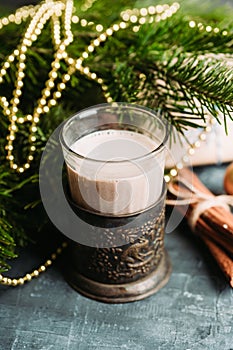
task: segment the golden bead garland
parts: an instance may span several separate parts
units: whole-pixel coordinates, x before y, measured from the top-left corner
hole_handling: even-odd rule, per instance
[[[122,21],[111,26],[104,31],[102,24],[98,24],[94,27],[100,35],[90,43],[87,48],[78,59],[74,59],[68,56],[66,49],[69,44],[73,41],[73,35],[71,29],[71,22],[78,23],[83,27],[94,25],[94,23],[81,19],[77,16],[73,16],[73,0],[59,1],[48,0],[35,7],[25,7],[20,10],[16,11],[15,15],[3,18],[0,22],[0,27],[9,24],[9,19],[13,22],[17,23],[31,16],[31,21],[19,46],[7,59],[4,63],[0,71],[0,84],[11,65],[16,59],[18,60],[15,87],[13,93],[13,97],[9,103],[4,95],[0,97],[0,103],[6,116],[9,118],[9,134],[7,137],[7,159],[10,163],[10,167],[20,173],[22,173],[29,168],[33,158],[33,154],[36,150],[34,143],[36,140],[37,124],[39,123],[41,115],[48,113],[50,109],[57,104],[57,100],[62,97],[62,93],[70,79],[72,74],[77,71],[100,84],[107,102],[112,102],[113,100],[103,79],[97,76],[96,73],[90,71],[89,67],[83,65],[84,60],[102,43],[119,30],[125,29],[133,24],[132,31],[137,32],[143,23],[164,20],[172,16],[179,8],[179,4],[151,6],[147,8],[129,10],[123,11],[121,15]],[[19,110],[20,98],[22,95],[23,81],[25,74],[27,49],[35,42],[42,31],[44,26],[48,20],[52,21],[53,32],[52,36],[55,50],[54,57],[48,79],[45,84],[45,88],[41,91],[41,96],[32,114],[18,117],[17,114]],[[17,123],[22,124],[26,122],[30,122],[29,141],[29,152],[25,163],[21,165],[16,164],[13,152],[17,131]],[[63,58],[67,64],[67,71],[62,77],[61,81],[57,83],[58,72],[60,68],[60,62]],[[64,39],[61,40],[61,33],[63,30]],[[88,8],[95,2],[89,2]]]
[[[212,117],[208,115],[208,120],[207,124],[202,130],[199,134],[196,141],[188,147],[188,149],[186,153],[182,158],[174,167],[169,170],[169,173],[164,176],[165,182],[168,183],[179,174],[177,173],[185,167],[189,166],[191,162],[191,158],[196,152],[196,150],[200,148],[202,143],[206,141],[207,137],[208,134],[212,132],[212,127],[216,122],[215,118]]]
[[[83,66],[83,62],[90,56],[101,43],[103,43],[116,32],[131,27],[133,32],[137,32],[142,24],[156,22],[168,19],[179,10],[180,6],[176,1],[171,5],[166,4],[126,10],[121,13],[121,21],[112,25],[104,31],[102,24],[95,24],[73,14],[73,0],[46,0],[39,5],[33,6],[25,6],[17,10],[15,14],[11,14],[7,17],[0,19],[0,29],[12,23],[19,25],[30,17],[30,23],[19,46],[8,57],[0,69],[0,83],[2,83],[7,71],[14,62],[18,59],[17,68],[16,81],[12,99],[9,102],[4,95],[0,97],[0,104],[4,113],[9,119],[9,134],[7,137],[7,159],[10,163],[10,167],[20,173],[22,173],[30,167],[36,147],[33,144],[36,140],[37,125],[42,114],[48,113],[51,108],[56,105],[73,73],[77,71],[100,84],[105,98],[110,104],[113,100],[103,79],[99,77],[87,66]],[[48,79],[45,84],[45,88],[41,91],[41,97],[38,101],[37,105],[32,114],[18,117],[17,114],[19,110],[20,98],[22,94],[23,80],[25,76],[26,58],[27,50],[37,39],[48,20],[52,20],[52,25],[53,31],[52,36],[55,52]],[[71,28],[72,23],[76,24],[79,23],[82,27],[91,26],[95,26],[95,30],[99,34],[87,47],[77,60],[68,56],[66,49],[73,40],[73,36]],[[17,132],[17,123],[22,124],[26,122],[31,122],[29,138],[30,148],[25,164],[19,165],[14,161],[13,146]],[[0,274],[0,283],[5,285],[12,286],[22,285],[33,278],[37,277],[46,270],[67,245],[67,243],[63,243],[62,247],[58,249],[46,262],[37,269],[21,278],[10,278]],[[189,157],[193,155],[196,149],[200,147],[200,143],[206,139],[206,134],[211,131],[212,118],[207,126],[199,135],[198,141],[189,147],[187,154],[183,158],[175,167],[171,169],[169,175],[165,175],[165,179],[168,183],[171,178],[177,176],[178,171],[189,162]],[[219,33],[219,28],[213,28],[194,21],[190,21],[188,26],[209,32]],[[60,81],[56,83],[60,66],[60,62],[63,58],[67,64],[67,71],[62,77]],[[87,0],[81,9],[84,12],[91,8],[96,0]],[[228,35],[227,31],[222,31],[222,35]]]
[[[0,274],[0,284],[8,286],[12,286],[15,287],[23,284],[30,281],[34,278],[38,277],[41,273],[45,272],[48,267],[51,266],[53,261],[56,260],[57,256],[60,255],[67,246],[67,242],[65,242],[60,246],[62,247],[57,248],[56,253],[51,254],[50,258],[45,261],[45,263],[38,268],[29,273],[28,273],[21,277],[17,278],[11,278]]]
[[[103,32],[103,27],[100,23],[94,26],[99,36],[91,42],[78,59],[74,59],[68,56],[66,49],[69,44],[73,41],[73,36],[71,28],[71,23],[79,23],[83,27],[94,25],[94,23],[73,15],[73,0],[56,1],[52,0],[47,0],[36,6],[27,6],[17,10],[15,14],[5,17],[0,20],[0,28],[11,23],[20,24],[22,20],[26,20],[29,17],[33,18],[30,23],[20,45],[7,59],[4,63],[0,71],[0,83],[13,62],[18,58],[18,68],[16,79],[15,87],[12,100],[8,102],[5,96],[0,97],[0,103],[6,116],[8,116],[10,122],[6,148],[7,152],[7,157],[11,168],[21,173],[30,167],[36,147],[32,144],[36,141],[37,124],[39,123],[41,115],[49,112],[50,108],[56,105],[73,73],[77,71],[100,84],[105,98],[108,103],[114,102],[107,86],[102,79],[92,72],[88,66],[84,66],[83,63],[98,46],[103,43],[117,31],[132,27],[132,31],[137,32],[142,24],[165,20],[169,18],[179,10],[180,6],[176,1],[171,5],[166,4],[126,10],[121,13],[121,22],[114,24]],[[53,29],[52,37],[55,49],[54,60],[51,65],[51,70],[47,81],[36,106],[32,114],[29,114],[24,117],[18,117],[17,115],[20,98],[22,94],[23,83],[27,49],[36,41],[48,19],[52,21]],[[29,137],[29,150],[26,162],[22,165],[16,164],[13,153],[17,130],[17,123],[22,124],[26,122],[31,122]],[[219,28],[213,28],[191,20],[188,25],[192,28],[198,27],[201,30],[219,32]],[[63,74],[61,81],[56,83],[60,66],[60,62],[63,58],[67,64],[67,73]],[[89,0],[83,6],[84,12],[91,7],[95,1]],[[223,31],[221,35],[228,35],[227,31]],[[61,31],[65,39],[61,39]]]

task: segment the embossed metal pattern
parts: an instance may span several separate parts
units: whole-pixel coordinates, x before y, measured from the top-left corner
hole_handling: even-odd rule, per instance
[[[79,273],[94,280],[105,283],[122,283],[134,281],[146,275],[156,268],[161,258],[164,247],[164,237],[165,209],[161,206],[159,215],[155,216],[155,209],[152,208],[145,212],[141,213],[137,219],[130,221],[124,228],[124,224],[129,218],[120,218],[122,225],[118,227],[110,227],[112,222],[111,218],[104,218],[106,227],[96,227],[93,225],[96,235],[101,235],[107,237],[107,240],[112,240],[113,247],[103,248],[97,248],[89,247],[79,244],[72,244],[71,248],[72,262]],[[114,239],[116,235],[123,235],[128,244],[118,247],[114,247]]]
[[[118,247],[98,249],[95,250],[91,260],[92,262],[87,271],[94,275],[97,280],[104,281],[108,281],[108,283],[118,283],[134,281],[146,275],[156,268],[162,256],[164,247],[164,221],[165,219],[164,210],[163,210],[158,218],[153,218],[151,213],[148,215],[150,216],[146,222],[139,227],[130,228],[123,234],[127,234],[131,243],[122,247]],[[139,237],[135,241],[135,236]]]

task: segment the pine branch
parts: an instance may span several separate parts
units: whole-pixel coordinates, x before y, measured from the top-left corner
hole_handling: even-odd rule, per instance
[[[163,22],[142,27],[137,35],[125,38],[120,34],[107,43],[104,48],[98,49],[98,57],[89,64],[98,70],[98,74],[104,75],[114,99],[120,101],[137,102],[153,108],[160,108],[164,116],[181,132],[188,126],[193,127],[199,127],[201,119],[205,121],[207,110],[218,120],[218,111],[222,112],[226,120],[232,117],[233,86],[232,82],[233,76],[231,65],[227,63],[227,52],[230,60],[230,51],[232,51],[233,39],[232,28],[228,28],[229,35],[225,38],[214,33],[210,34],[198,31],[197,39],[193,30],[189,26],[189,21],[179,17],[170,20],[168,25]],[[107,51],[115,45],[116,55],[113,63],[109,61]],[[207,41],[214,52],[200,49],[205,48]],[[107,73],[110,69],[113,73],[110,78]],[[225,54],[221,53],[225,50]]]
[[[218,120],[218,110],[223,113],[227,126],[227,119],[232,118],[233,108],[233,77],[232,66],[226,63],[232,59],[233,38],[232,9],[214,7],[215,1],[202,1],[203,8],[200,7],[200,0],[183,0],[180,12],[165,21],[143,24],[138,32],[133,31],[134,23],[125,30],[120,30],[97,48],[84,62],[99,77],[103,78],[114,100],[132,102],[160,110],[163,115],[181,133],[188,127],[198,127],[203,120],[205,121],[207,110]],[[104,102],[100,87],[94,82],[89,80],[77,71],[72,77],[58,105],[42,118],[39,125],[36,144],[37,150],[31,170],[21,177],[9,169],[5,148],[9,122],[0,109],[0,253],[0,271],[8,269],[7,259],[17,256],[18,248],[26,243],[32,229],[25,221],[25,212],[29,212],[33,217],[36,237],[40,223],[46,220],[46,215],[40,206],[38,184],[38,170],[41,154],[47,140],[56,127],[67,117],[78,110],[97,103]],[[164,3],[160,0],[118,1],[112,2],[109,7],[109,0],[95,0],[91,9],[84,8],[85,0],[75,0],[76,15],[93,23],[83,28],[79,23],[71,25],[75,41],[68,47],[68,54],[74,58],[78,58],[94,38],[99,35],[96,30],[96,24],[101,23],[106,30],[112,24],[121,22],[120,13],[128,7],[143,7]],[[51,24],[47,24],[38,40],[28,49],[23,93],[20,106],[19,115],[31,114],[35,107],[50,70],[54,51],[51,39]],[[0,64],[16,48],[30,20],[18,26],[11,24],[0,31],[1,50],[0,55]],[[14,146],[17,160],[25,160],[28,149],[28,125],[22,124],[19,128]],[[11,101],[17,64],[12,64],[8,71],[3,84],[0,84],[0,96],[6,96]],[[190,19],[205,26],[218,27],[220,32],[202,30],[197,26],[190,28]],[[67,63],[63,59],[58,78],[67,71]]]

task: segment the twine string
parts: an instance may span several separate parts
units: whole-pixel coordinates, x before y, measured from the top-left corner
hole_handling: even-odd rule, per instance
[[[173,179],[173,180],[169,182],[167,187],[169,192],[177,198],[175,199],[167,199],[166,202],[167,205],[179,206],[183,206],[192,204],[196,204],[193,208],[192,215],[188,218],[188,222],[192,230],[194,231],[198,220],[204,212],[212,207],[223,207],[225,210],[230,211],[230,206],[233,206],[233,195],[219,195],[215,196],[212,194],[207,194],[202,192],[197,189],[185,179],[181,177],[181,178],[177,179]],[[175,186],[177,184],[180,186]]]

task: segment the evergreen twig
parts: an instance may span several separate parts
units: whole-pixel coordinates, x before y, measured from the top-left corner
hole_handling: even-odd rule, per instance
[[[205,121],[207,111],[217,119],[219,110],[224,116],[224,125],[227,126],[227,120],[233,116],[233,72],[232,67],[233,29],[232,20],[233,10],[222,7],[216,11],[212,2],[208,4],[213,9],[202,12],[196,1],[182,0],[181,12],[164,21],[143,25],[137,34],[132,31],[133,24],[129,29],[117,32],[96,50],[86,61],[92,72],[103,78],[115,101],[135,102],[159,110],[182,134],[187,127],[198,127],[201,121]],[[71,78],[70,84],[58,106],[54,107],[42,120],[38,128],[37,149],[34,163],[30,171],[22,177],[11,171],[6,160],[5,141],[8,128],[8,121],[0,108],[0,262],[0,271],[8,270],[9,266],[7,260],[16,256],[18,247],[25,244],[29,235],[24,222],[25,210],[35,211],[39,206],[38,171],[41,153],[48,138],[57,125],[76,110],[104,101],[99,86],[77,72]],[[51,40],[51,27],[48,23],[36,43],[28,50],[26,76],[20,114],[31,113],[43,87],[49,71],[53,55]],[[88,21],[102,24],[106,30],[114,22],[120,22],[120,12],[129,7],[150,6],[150,1],[129,1],[120,0],[109,4],[109,0],[99,0],[94,2],[91,9],[84,8],[85,0],[75,1],[77,16],[86,17]],[[70,57],[79,57],[92,40],[97,36],[94,26],[81,27],[79,23],[72,26],[74,41],[68,49]],[[27,22],[18,27],[11,24],[0,31],[1,50],[0,55],[0,64],[16,47],[28,23]],[[6,96],[10,101],[17,67],[13,64],[4,83],[0,85],[0,95]],[[21,127],[18,133],[20,141],[15,145],[20,156],[24,158],[27,151],[26,135],[29,129]],[[214,28],[219,26],[219,32],[201,30],[197,27],[190,28],[189,23],[191,19]],[[66,72],[66,64],[63,60],[62,69]]]

